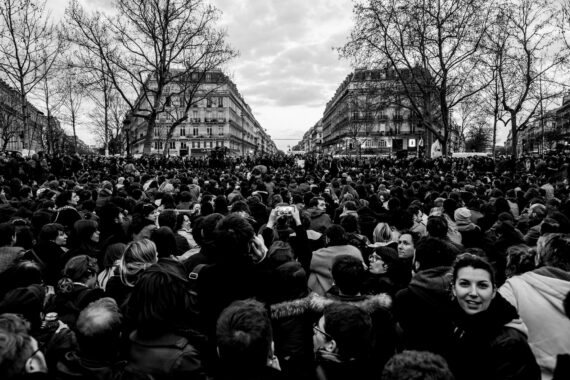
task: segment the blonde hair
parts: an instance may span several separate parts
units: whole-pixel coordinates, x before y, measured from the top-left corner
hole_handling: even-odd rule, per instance
[[[157,262],[157,251],[155,243],[148,239],[142,239],[128,244],[120,260],[119,267],[120,278],[122,283],[129,287],[134,287],[140,273],[144,272],[149,267]]]
[[[388,223],[381,222],[376,225],[376,226],[373,232],[373,237],[374,243],[378,243],[389,242],[393,240],[393,237],[391,228],[388,224]]]

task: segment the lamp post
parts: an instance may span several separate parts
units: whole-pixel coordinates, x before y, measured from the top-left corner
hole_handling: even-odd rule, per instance
[[[244,123],[244,116],[243,111],[240,111],[241,121],[241,135],[242,133],[241,142],[242,158],[245,157],[245,141],[244,134],[245,136]]]
[[[123,130],[125,134],[126,138],[126,156],[129,157],[130,155],[130,126],[131,122],[129,113],[128,115],[127,113],[123,122]]]

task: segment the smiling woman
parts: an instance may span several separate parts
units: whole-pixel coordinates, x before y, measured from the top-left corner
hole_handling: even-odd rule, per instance
[[[527,343],[526,328],[520,319],[514,307],[496,292],[495,275],[492,267],[484,258],[468,253],[458,256],[453,268],[452,283],[452,296],[454,304],[453,323],[453,336],[450,344],[448,361],[457,379],[540,379],[540,371],[535,358]]]

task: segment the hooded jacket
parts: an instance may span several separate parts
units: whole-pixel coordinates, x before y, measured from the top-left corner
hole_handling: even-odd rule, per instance
[[[321,210],[315,207],[313,207],[306,210],[309,212],[311,221],[309,229],[319,232],[323,233],[328,227],[332,225],[332,222],[330,217],[325,210]]]
[[[403,332],[404,344],[406,349],[431,351],[438,354],[445,355],[449,349],[449,343],[445,338],[450,336],[451,328],[451,311],[449,307],[451,276],[451,267],[442,266],[420,271],[414,275],[408,287],[398,292],[394,302],[394,314]]]
[[[542,370],[542,379],[551,379],[555,368],[557,354],[570,353],[570,321],[564,313],[563,300],[570,290],[570,273],[554,267],[544,267],[508,279],[499,291],[516,309],[528,328],[529,332],[528,342]]]
[[[362,255],[359,249],[351,245],[340,245],[336,246],[329,246],[318,250],[313,253],[310,265],[310,273],[308,281],[309,288],[320,295],[324,295],[333,285],[332,271],[332,267],[336,258],[342,255],[349,255],[363,261]]]

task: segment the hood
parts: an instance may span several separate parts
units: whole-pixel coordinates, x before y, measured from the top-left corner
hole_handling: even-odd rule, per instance
[[[570,290],[570,273],[564,271],[560,269],[552,267],[543,267],[531,272],[524,273],[521,278],[529,284],[537,293],[551,304],[553,308],[560,312],[562,314],[564,314],[563,301]]]
[[[308,297],[303,298],[271,305],[271,319],[276,320],[303,315],[308,312],[315,313],[322,313],[324,307],[338,301],[321,296],[315,293],[311,293]],[[377,294],[379,295],[367,296],[364,299],[353,302],[346,302],[361,308],[367,312],[371,313],[381,308],[390,308],[392,304],[392,300],[390,296],[386,294]]]
[[[425,290],[449,293],[452,274],[452,268],[447,266],[442,266],[420,271],[415,274],[410,283],[409,287],[418,290]]]

